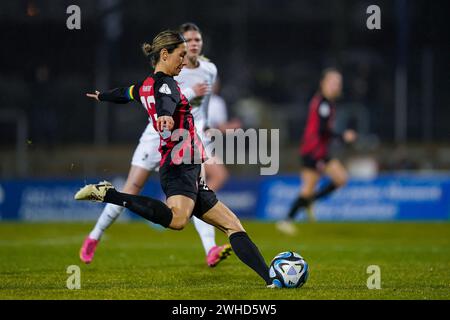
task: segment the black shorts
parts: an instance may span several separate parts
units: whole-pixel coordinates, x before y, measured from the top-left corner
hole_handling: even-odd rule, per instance
[[[308,155],[302,155],[300,158],[301,163],[303,167],[322,172],[325,166],[331,159],[329,156],[327,156],[316,159],[311,155],[307,154]]]
[[[171,165],[167,162],[160,167],[160,181],[162,189],[166,196],[168,198],[175,195],[182,195],[190,198],[196,203],[192,214],[199,218],[217,204],[218,200],[214,192],[208,188],[200,176],[201,168],[201,164],[191,164]]]

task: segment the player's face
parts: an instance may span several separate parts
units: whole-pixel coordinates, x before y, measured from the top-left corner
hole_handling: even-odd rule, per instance
[[[184,33],[183,34],[183,35],[186,40],[187,45],[188,49],[188,58],[194,58],[198,57],[201,53],[203,45],[203,42],[201,34],[197,31],[195,31],[191,30]]]
[[[339,98],[342,92],[342,76],[340,73],[336,72],[329,72],[325,77],[322,82],[322,91],[325,96],[330,99],[335,99]]]
[[[175,76],[179,74],[184,66],[186,65],[185,62],[185,57],[187,53],[187,48],[186,43],[181,43],[172,53],[168,55],[167,63],[168,69],[170,73],[171,76]]]

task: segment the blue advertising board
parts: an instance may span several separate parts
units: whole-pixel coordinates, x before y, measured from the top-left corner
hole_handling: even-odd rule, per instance
[[[388,175],[369,180],[351,179],[347,186],[339,190],[329,197],[315,204],[314,209],[317,220],[328,221],[448,221],[450,216],[450,176]],[[99,180],[56,180],[0,180],[0,220],[45,221],[88,221],[97,219],[103,206],[102,204],[74,200],[73,196],[78,189],[86,183],[93,183]],[[291,204],[298,195],[301,183],[297,175],[253,178],[231,178],[218,193],[218,198],[228,206],[241,218],[247,219],[276,220],[284,218]],[[164,196],[157,180],[152,178],[145,187],[142,193],[163,200]],[[124,182],[123,176],[109,180],[120,190]],[[120,219],[140,218],[138,216],[126,211]],[[298,220],[305,219],[304,215],[298,214]],[[323,179],[322,185],[327,182]]]
[[[448,220],[450,215],[450,177],[436,177],[400,176],[382,176],[375,179],[365,180],[351,179],[346,187],[339,190],[326,199],[317,202],[314,206],[314,212],[317,220],[332,221],[381,221],[404,220]],[[262,184],[258,209],[258,217],[263,219],[276,220],[284,218],[292,203],[298,195],[301,184],[299,178],[290,176],[291,177],[275,177],[266,179]],[[305,215],[298,214],[298,220],[305,219]],[[321,184],[326,182],[322,179]]]

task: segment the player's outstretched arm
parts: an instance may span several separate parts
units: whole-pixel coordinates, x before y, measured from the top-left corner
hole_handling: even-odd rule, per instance
[[[119,104],[124,104],[134,100],[139,95],[138,91],[134,85],[128,87],[123,87],[117,88],[104,92],[100,92],[96,90],[95,93],[87,93],[86,96],[90,98],[98,101],[102,101],[111,102]]]

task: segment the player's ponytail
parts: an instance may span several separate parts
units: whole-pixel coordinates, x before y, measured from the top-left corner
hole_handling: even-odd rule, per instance
[[[177,48],[179,44],[184,43],[185,41],[184,37],[179,33],[175,31],[170,30],[166,30],[161,32],[153,39],[152,44],[146,43],[142,44],[142,48],[144,55],[150,58],[152,66],[155,67],[158,62],[159,62],[160,58],[160,53],[162,49],[166,49],[170,55],[173,51]]]
[[[152,45],[148,43],[144,43],[142,46],[142,50],[145,56],[148,57],[151,55],[152,49]]]

